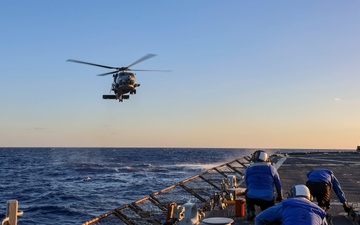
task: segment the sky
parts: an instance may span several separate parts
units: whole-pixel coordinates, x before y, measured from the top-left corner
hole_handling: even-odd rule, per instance
[[[183,147],[206,148],[296,148],[355,149],[360,142],[360,1],[354,0],[345,1],[325,0],[310,1],[264,0],[245,1],[239,0],[184,0],[180,1],[112,0],[99,1],[91,0],[33,0],[0,0],[0,147]],[[111,71],[103,68],[67,62],[68,58],[116,67],[127,66],[148,53],[158,55],[131,67],[135,69],[173,70],[169,72],[136,72],[137,83],[142,84],[137,89],[137,94],[120,103],[114,100],[102,100],[102,94],[109,94],[113,76],[100,77],[95,75]]]

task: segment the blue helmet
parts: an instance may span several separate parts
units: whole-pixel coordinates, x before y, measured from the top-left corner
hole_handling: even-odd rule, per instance
[[[252,157],[252,161],[255,162],[268,162],[268,155],[265,151],[261,150],[257,150],[253,155]]]
[[[306,198],[311,201],[312,199],[310,192],[307,186],[299,184],[294,186],[290,189],[289,197],[293,198],[298,197],[302,197]]]

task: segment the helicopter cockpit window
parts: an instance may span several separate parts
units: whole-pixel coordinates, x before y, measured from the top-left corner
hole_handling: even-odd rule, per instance
[[[121,80],[121,75],[118,75],[116,78],[116,82],[119,83]]]

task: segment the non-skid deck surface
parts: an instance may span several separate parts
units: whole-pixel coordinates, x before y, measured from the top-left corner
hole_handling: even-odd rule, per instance
[[[359,209],[360,203],[360,154],[351,152],[340,152],[338,153],[312,153],[306,154],[302,153],[300,154],[292,153],[286,157],[285,161],[280,158],[275,158],[274,161],[277,162],[276,166],[280,166],[278,170],[282,184],[284,195],[286,198],[286,193],[293,185],[306,183],[306,173],[314,169],[322,168],[332,170],[339,181],[341,186],[350,205],[353,205]],[[333,216],[333,224],[335,225],[358,224],[350,222],[347,215],[344,211],[342,205],[339,201],[335,193],[332,190],[331,197],[331,207],[328,212]],[[217,210],[209,213],[207,216],[214,217],[228,217],[234,219],[233,225],[248,224],[254,224],[253,221],[248,221],[242,217],[234,217],[234,211],[231,205],[224,210]]]

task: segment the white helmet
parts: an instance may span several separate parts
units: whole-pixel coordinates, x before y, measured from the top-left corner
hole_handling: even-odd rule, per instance
[[[302,197],[306,198],[311,201],[312,199],[310,192],[307,186],[303,185],[299,184],[301,185],[296,185],[291,188],[290,191],[290,197],[293,198],[298,197]]]
[[[265,151],[261,150],[257,150],[253,155],[252,161],[255,162],[267,162],[268,160],[268,155]]]

